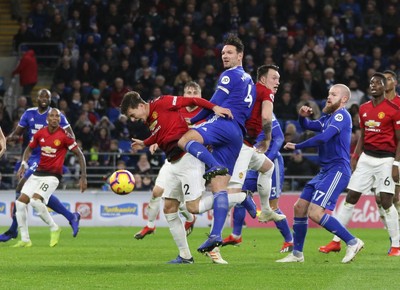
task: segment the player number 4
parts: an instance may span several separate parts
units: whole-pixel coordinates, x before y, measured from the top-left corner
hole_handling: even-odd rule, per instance
[[[252,85],[248,85],[248,90],[247,95],[244,100],[244,102],[248,103],[248,108],[250,108],[253,102],[253,96],[251,95]]]

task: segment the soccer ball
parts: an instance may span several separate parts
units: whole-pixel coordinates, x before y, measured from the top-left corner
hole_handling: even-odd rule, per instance
[[[130,171],[126,170],[117,170],[111,175],[109,179],[109,183],[111,190],[115,193],[119,195],[124,195],[128,194],[133,191],[133,190],[135,186],[135,181],[134,177]]]

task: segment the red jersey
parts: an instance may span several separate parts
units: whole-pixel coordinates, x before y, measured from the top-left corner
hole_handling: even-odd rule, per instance
[[[60,178],[62,175],[62,170],[65,158],[67,151],[75,148],[77,144],[74,138],[63,129],[60,126],[55,132],[51,133],[49,132],[48,127],[44,127],[34,134],[28,146],[33,149],[40,146],[41,150],[41,154],[39,164],[36,173],[44,173],[52,175],[55,175]]]
[[[374,156],[376,155],[384,157],[390,156],[394,156],[396,149],[396,144],[397,142],[395,134],[395,130],[400,130],[400,112],[399,107],[392,102],[386,99],[385,99],[375,107],[371,101],[370,101],[361,105],[359,110],[360,122],[360,127],[364,129],[364,146],[363,150],[368,154],[369,153]]]
[[[184,107],[180,109],[180,112],[183,118],[186,119],[190,119],[197,115],[202,109],[201,107],[197,107],[196,109],[192,111],[188,111],[187,108],[188,107]],[[202,120],[195,124],[201,123],[204,121]]]
[[[207,109],[212,109],[215,105],[204,99],[200,98],[194,98],[171,96],[162,96],[149,102],[149,116],[146,121],[147,124],[151,132],[151,136],[143,141],[146,146],[149,146],[156,143],[165,152],[169,160],[175,160],[183,155],[183,151],[178,148],[177,142],[188,130],[188,126],[181,113],[180,114],[180,109],[187,106],[200,106]]]
[[[399,106],[400,109],[400,96],[396,94],[394,98],[391,100],[390,101],[394,103],[398,106]]]
[[[273,92],[262,84],[258,82],[256,84],[256,97],[255,104],[252,111],[250,118],[246,121],[245,125],[247,133],[244,139],[251,145],[254,144],[255,140],[262,130],[262,119],[261,115],[262,111],[262,102],[267,101],[274,102],[274,96]]]

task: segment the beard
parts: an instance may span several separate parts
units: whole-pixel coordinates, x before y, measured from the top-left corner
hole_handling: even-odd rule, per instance
[[[336,111],[340,106],[340,99],[338,102],[330,104],[326,103],[326,104],[322,111],[327,114],[330,114]]]

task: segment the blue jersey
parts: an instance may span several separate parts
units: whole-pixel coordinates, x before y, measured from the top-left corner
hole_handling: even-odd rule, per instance
[[[222,107],[230,109],[234,117],[234,121],[238,123],[242,130],[242,133],[245,133],[245,122],[250,116],[255,103],[256,93],[255,86],[250,75],[245,72],[241,66],[238,66],[233,68],[228,69],[222,73],[218,81],[217,88],[210,101],[213,103]],[[190,121],[193,123],[205,118],[209,119],[213,118],[213,114],[210,114],[210,110],[203,110]]]
[[[313,121],[303,117],[299,118],[300,125],[305,129],[321,133],[303,142],[296,144],[295,148],[300,149],[308,147],[318,147],[319,158],[319,162],[322,170],[328,170],[333,167],[338,167],[342,173],[349,175],[351,174],[350,161],[350,147],[352,127],[351,117],[348,111],[344,108],[343,108],[331,114],[324,115],[319,119]]]
[[[22,115],[20,120],[18,124],[19,126],[25,128],[28,132],[28,136],[30,140],[34,134],[40,129],[45,126],[47,126],[47,117],[48,113],[51,108],[50,107],[43,113],[39,113],[38,107],[34,107],[26,110],[24,114]],[[70,125],[65,116],[61,113],[61,118],[60,127],[65,128],[69,127]],[[33,149],[31,158],[40,157],[40,147]]]
[[[269,148],[265,154],[275,165],[274,170],[272,177],[272,184],[270,196],[270,200],[275,199],[280,197],[282,190],[284,179],[284,163],[282,155],[279,151],[284,141],[284,135],[282,131],[281,127],[278,121],[276,120],[275,115],[273,115],[271,136],[272,136]],[[249,190],[253,192],[257,191],[257,186],[258,172],[254,170],[248,170],[245,181],[243,186],[243,190]],[[256,142],[266,139],[263,131],[257,138]]]

